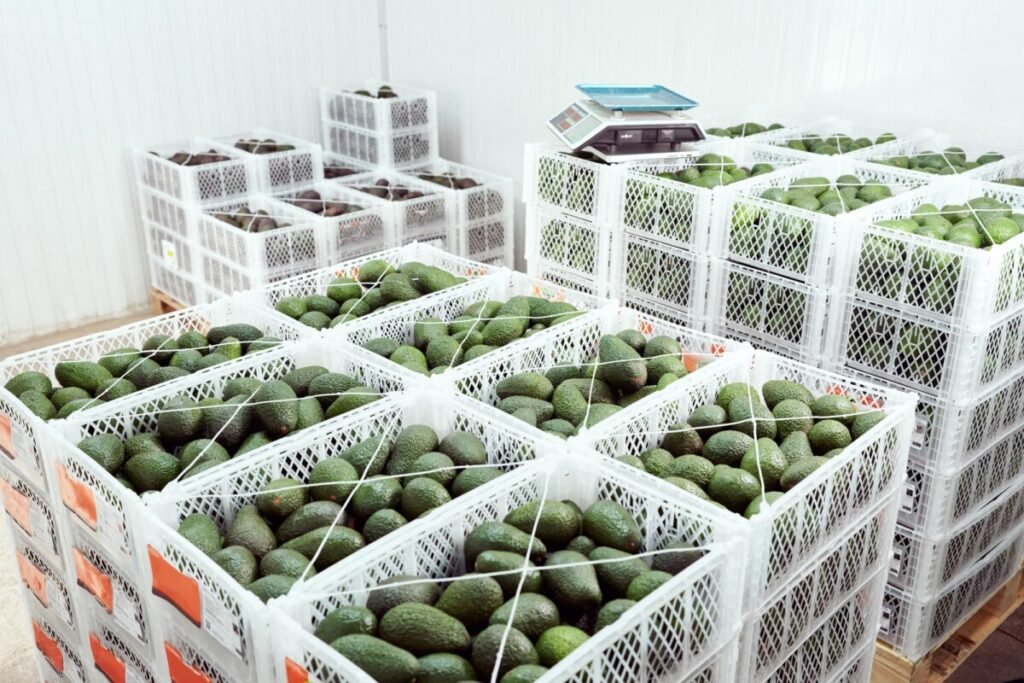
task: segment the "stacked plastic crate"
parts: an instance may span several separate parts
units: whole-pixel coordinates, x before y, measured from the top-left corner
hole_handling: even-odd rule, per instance
[[[513,265],[512,180],[439,158],[438,147],[438,118],[435,92],[402,85],[369,80],[361,87],[348,89],[323,87],[320,92],[322,140],[331,162],[339,168],[369,171],[361,175],[345,173],[340,182],[387,201],[395,218],[393,239],[377,248],[397,246],[417,240],[429,242],[460,256],[498,265]],[[347,251],[345,257],[358,255]]]
[[[835,272],[840,254],[836,253],[847,230],[846,225],[872,209],[867,201],[905,192],[928,182],[927,177],[839,156],[826,156],[803,153],[808,162],[725,187],[715,206],[710,238],[712,257],[710,270],[707,313],[709,331],[749,341],[752,345],[812,364],[820,364],[826,354],[825,338],[836,285]],[[786,193],[794,183],[814,183],[810,190],[814,196],[830,191],[844,212],[833,213],[787,203]],[[783,141],[790,133],[785,129],[771,132]],[[810,205],[819,204],[812,195]],[[858,208],[845,207],[853,201]],[[871,188],[880,192],[873,197]]]
[[[831,326],[829,346],[839,372],[870,377],[920,393],[917,422],[882,615],[880,637],[909,659],[918,660],[937,644],[1021,566],[1024,517],[1024,472],[1020,451],[1024,434],[1024,335],[1024,238],[998,233],[999,220],[1024,220],[1024,190],[967,177],[985,173],[998,180],[1013,176],[1020,163],[994,161],[962,175],[946,178],[856,213],[859,221],[848,224],[838,266],[842,291]],[[952,231],[954,222],[996,239],[991,247],[944,240],[924,231]],[[901,149],[893,157],[926,151],[919,149]]]
[[[197,138],[186,143],[165,145],[135,151],[137,188],[153,286],[187,306],[211,301],[223,294],[259,285],[329,263],[327,244],[313,222],[262,195],[316,182],[324,178],[320,146],[262,128],[242,134],[218,139]]]

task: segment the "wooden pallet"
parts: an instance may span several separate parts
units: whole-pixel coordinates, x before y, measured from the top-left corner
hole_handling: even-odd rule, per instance
[[[919,660],[911,661],[893,650],[891,646],[881,641],[877,641],[871,679],[872,683],[942,683],[1011,615],[1024,604],[1024,568],[1009,579],[989,600],[963,621],[958,629],[944,641]]]
[[[151,308],[155,316],[177,311],[187,307],[186,306],[168,294],[155,287],[150,287],[150,298]]]

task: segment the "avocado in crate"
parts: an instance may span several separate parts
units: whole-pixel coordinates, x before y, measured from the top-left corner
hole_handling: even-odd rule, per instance
[[[857,404],[846,396],[830,393],[816,395],[804,385],[791,380],[769,380],[759,389],[744,382],[729,383],[720,388],[713,401],[696,407],[684,421],[670,425],[660,445],[635,455],[622,455],[620,460],[672,483],[688,493],[750,518],[760,513],[763,506],[773,504],[816,470],[885,419],[885,410]]]
[[[430,315],[421,317],[413,323],[413,344],[405,344],[388,337],[379,337],[367,340],[363,345],[367,350],[387,358],[415,372],[432,375],[472,360],[583,314],[575,305],[566,301],[554,301],[534,296],[515,296],[505,301],[478,301],[471,304],[449,322]]]
[[[730,156],[713,153],[707,153],[700,156],[692,166],[678,171],[657,173],[659,177],[709,189],[739,181],[751,177],[773,172],[776,168],[770,163],[755,163],[748,166],[738,164]]]
[[[727,138],[741,138],[756,135],[774,130],[782,129],[786,126],[780,123],[773,123],[766,125],[751,121],[749,121],[730,126],[712,127],[705,129],[708,135]]]
[[[342,606],[328,613],[316,627],[315,635],[377,680],[488,680],[496,672],[502,681],[535,681],[595,635],[635,609],[640,611],[645,598],[703,557],[704,551],[686,543],[673,544],[649,560],[639,556],[644,543],[638,522],[624,506],[611,500],[599,500],[582,510],[574,502],[549,499],[531,501],[509,511],[502,521],[485,521],[472,528],[465,538],[464,561],[474,571],[442,582],[427,576],[397,575],[370,589],[365,606]],[[695,613],[695,620],[707,618]]]
[[[197,166],[207,164],[229,161],[231,157],[212,148],[204,152],[199,152],[177,151],[164,156],[154,150],[147,153],[165,159],[171,163],[183,166]]]
[[[983,165],[1002,160],[1005,156],[1000,153],[992,151],[979,154],[972,160],[962,147],[950,146],[939,152],[927,150],[905,154],[899,154],[870,158],[872,162],[925,173],[941,175],[951,175],[963,173],[973,170]]]
[[[254,209],[248,206],[242,206],[233,211],[217,212],[212,215],[216,218],[247,233],[264,233],[291,226],[281,217],[274,217],[267,211],[263,209]],[[308,251],[315,251],[313,235],[309,235]]]
[[[286,594],[297,579],[308,578],[418,518],[501,475],[502,469],[490,465],[485,442],[469,431],[453,431],[442,437],[430,425],[408,424],[392,438],[379,434],[362,439],[336,456],[317,460],[303,481],[288,476],[269,480],[255,495],[254,503],[238,508],[230,524],[223,528],[209,515],[198,511],[181,520],[177,531],[263,601]]]
[[[498,399],[497,408],[560,438],[568,438],[671,384],[703,364],[703,360],[687,356],[678,339],[664,335],[647,337],[636,328],[600,336],[597,355],[582,365],[559,365],[511,375],[498,382],[495,389]]]
[[[843,132],[836,132],[824,135],[808,132],[787,137],[778,143],[791,149],[823,155],[830,155],[845,154],[896,140],[896,136],[891,133],[883,133],[873,138],[863,135],[855,138]]]
[[[374,259],[361,264],[357,277],[338,277],[329,283],[324,295],[310,295],[305,297],[287,296],[279,299],[275,305],[276,310],[314,329],[332,328],[386,307],[414,300],[466,282],[465,278],[438,267],[412,261],[402,263],[396,268],[384,260]]]
[[[76,445],[128,489],[137,492],[158,491],[177,479],[193,476],[281,438],[377,400],[381,397],[375,389],[361,385],[357,379],[346,374],[332,372],[321,366],[305,366],[294,369],[278,379],[263,381],[250,377],[238,377],[225,381],[221,396],[208,396],[197,401],[182,393],[163,401],[157,410],[156,431],[138,432],[125,441],[115,434],[97,433],[83,439]]]
[[[156,334],[145,340],[140,348],[126,347],[113,350],[99,357],[97,361],[75,360],[59,362],[54,367],[54,381],[46,374],[31,369],[13,376],[3,387],[19,399],[32,413],[45,420],[62,419],[79,410],[91,408],[190,374],[276,346],[282,340],[267,335],[259,328],[246,323],[234,323],[210,328],[205,334],[195,330],[184,331],[177,338],[164,334]]]

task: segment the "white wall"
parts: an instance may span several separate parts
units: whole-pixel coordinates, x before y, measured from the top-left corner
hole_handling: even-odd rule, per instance
[[[806,116],[835,114],[886,129],[930,128],[970,140],[1024,148],[1024,128],[1019,125],[1024,93],[1018,86],[1022,61],[1017,34],[1024,19],[1024,5],[1008,0],[965,3],[954,0],[651,0],[627,2],[620,0],[386,0],[389,78],[438,90],[443,155],[521,180],[523,143],[548,138],[543,122],[573,97],[575,82],[661,82],[702,102],[696,114],[740,110],[751,104]],[[114,315],[145,304],[147,280],[127,166],[127,149],[199,135],[230,134],[260,125],[315,139],[316,85],[358,82],[381,72],[375,0],[2,0],[0,8],[0,343],[90,319]]]
[[[128,152],[132,147],[183,140],[198,135],[230,135],[261,126],[316,140],[318,136],[317,86],[376,75],[379,70],[377,2],[368,0],[2,0],[0,8],[0,344],[90,320],[118,315],[147,304],[148,279],[129,169]]]

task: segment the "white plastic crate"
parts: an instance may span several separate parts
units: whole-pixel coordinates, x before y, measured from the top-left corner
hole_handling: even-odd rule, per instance
[[[194,637],[197,648],[210,641],[215,645],[206,652],[213,658],[221,646],[245,663],[249,672],[260,669],[260,647],[266,647],[267,616],[261,602],[176,532],[177,526],[188,514],[201,513],[208,515],[226,529],[239,507],[252,503],[260,489],[273,478],[290,477],[306,482],[314,464],[325,458],[334,457],[366,438],[379,435],[391,441],[409,424],[428,424],[442,436],[454,431],[470,431],[485,443],[490,463],[507,471],[560,448],[553,437],[538,434],[511,420],[483,411],[469,398],[453,395],[439,401],[436,392],[408,393],[374,403],[333,422],[326,422],[303,432],[301,442],[264,449],[261,455],[167,489],[145,501],[148,507],[160,518],[160,522],[140,531],[137,541],[139,554],[150,558],[146,580],[155,588],[175,582],[197,587],[201,595],[202,610],[190,618],[202,625],[202,637]],[[156,601],[161,619],[187,631],[190,622],[183,617],[190,606],[171,594],[163,601]],[[374,550],[355,554],[352,558],[375,554],[379,542],[367,546]],[[217,619],[225,614],[228,621]]]
[[[240,134],[212,139],[212,147],[224,152],[250,159],[254,170],[254,192],[269,192],[303,186],[321,181],[323,177],[323,162],[321,149],[318,144],[266,129],[260,128]],[[294,149],[269,152],[257,152],[262,146],[257,144],[253,151],[238,147],[238,143],[255,143],[273,140],[262,145],[263,150],[271,144],[290,146]]]
[[[326,151],[337,157],[354,161],[379,168],[405,168],[430,161],[438,157],[438,135],[436,125],[405,129],[387,133],[375,133],[357,127],[345,125],[325,120],[321,123],[322,143]]]
[[[612,305],[609,301],[559,287],[513,271],[507,271],[476,280],[464,287],[440,292],[419,306],[395,307],[394,311],[386,310],[379,316],[358,319],[326,334],[327,339],[339,338],[360,347],[370,340],[383,337],[393,339],[403,344],[413,344],[415,322],[429,316],[449,323],[472,304],[489,301],[505,301],[515,296],[530,296],[571,303],[580,311],[597,310]],[[529,340],[541,339],[549,334],[549,329],[515,341],[495,353],[499,357]],[[421,379],[422,375],[374,354],[374,358],[413,379]],[[470,367],[478,367],[478,363],[485,360],[485,356],[459,365],[460,372],[468,372]]]
[[[760,605],[791,579],[794,572],[833,548],[837,536],[852,528],[863,516],[902,489],[909,448],[915,402],[914,395],[842,376],[757,350],[751,363],[749,356],[718,361],[638,403],[636,409],[624,410],[603,421],[583,436],[584,442],[609,458],[637,454],[659,445],[670,426],[686,420],[696,407],[713,402],[720,388],[731,382],[745,382],[757,387],[774,378],[798,381],[816,395],[828,393],[844,394],[858,405],[887,412],[882,421],[783,496],[772,508],[746,522],[751,534],[751,562],[744,604],[750,608]],[[654,482],[653,475],[640,475]]]
[[[889,567],[888,584],[900,589],[912,599],[924,601],[938,593],[944,585],[969,568],[992,548],[1011,536],[1020,535],[1024,516],[1024,488],[1004,492],[976,513],[953,528],[936,537],[925,536],[907,527],[897,525],[893,543],[893,556]]]
[[[612,264],[612,297],[625,305],[636,306],[674,322],[699,329],[705,318],[706,294],[708,275],[708,260],[689,251],[667,244],[625,233],[617,263]]]
[[[150,281],[150,285],[171,298],[183,306],[198,306],[211,302],[218,297],[196,277],[170,267],[165,258],[148,258]]]
[[[148,258],[159,264],[164,271],[171,275],[183,276],[187,280],[194,280],[200,260],[196,243],[190,239],[181,237],[147,220],[143,220],[142,225]],[[170,288],[181,292],[184,288],[179,285],[171,285]],[[194,300],[197,296],[193,295],[190,299]],[[154,287],[156,282],[154,277]]]
[[[173,683],[237,683],[241,681],[263,681],[258,672],[251,672],[239,666],[236,659],[210,654],[210,648],[193,632],[185,632],[166,623],[158,624],[158,628],[162,635],[162,644],[158,645],[156,664],[158,671]]]
[[[140,646],[134,639],[109,621],[98,610],[84,609],[83,629],[87,641],[88,649],[84,654],[88,666],[99,673],[110,683],[163,683],[168,678],[159,670],[154,650]],[[97,678],[99,682],[105,679]]]
[[[829,322],[829,337],[827,344],[832,361],[855,372],[864,373],[947,399],[972,399],[1020,372],[1024,364],[1024,309],[994,321],[987,327],[974,329],[937,321],[928,316],[870,302],[851,296],[837,296]]]
[[[63,564],[55,564],[22,538],[14,537],[12,547],[14,554],[23,597],[27,605],[58,623],[65,629],[78,636],[79,608],[72,591],[72,580]]]
[[[454,252],[467,258],[510,267],[514,267],[513,180],[443,159],[438,159],[427,164],[407,169],[403,172],[423,180],[420,175],[450,175],[456,178],[471,178],[477,183],[473,188],[457,189],[433,183],[449,201],[449,219],[454,222],[456,236]]]
[[[211,206],[193,213],[196,238],[201,249],[201,261],[197,261],[195,275],[209,288],[221,296],[260,287],[328,265],[332,261],[326,226],[307,212],[267,196],[253,195],[228,203]],[[218,218],[221,213],[231,214],[240,210],[255,212],[264,211],[276,222],[287,225],[264,232],[247,232]]]
[[[363,174],[348,176],[332,181],[368,196],[373,196],[363,190],[374,188],[379,181],[387,181],[391,187],[404,187],[424,195],[417,198],[402,200],[385,200],[392,212],[394,228],[395,247],[417,241],[431,244],[455,254],[458,246],[456,234],[456,206],[450,203],[439,185],[422,181],[398,171],[377,169]]]
[[[151,189],[146,184],[138,183],[137,188],[140,213],[142,219],[145,223],[152,224],[173,235],[172,239],[178,242],[184,242],[195,241],[191,231],[190,214],[190,206]]]
[[[315,294],[325,295],[328,285],[337,277],[357,278],[361,266],[369,260],[382,260],[396,268],[410,260],[444,269],[469,281],[503,270],[502,268],[458,257],[429,244],[413,243],[351,259],[244,294],[242,298],[247,302],[264,310],[283,324],[303,331],[307,334],[314,330],[274,310],[278,302],[285,297],[303,297]],[[435,297],[440,293],[433,293],[404,304],[398,304],[386,310],[391,313],[400,306],[413,305],[423,305],[426,298]],[[383,307],[358,319],[363,320],[382,315]],[[450,292],[455,288],[448,288],[443,292]]]
[[[1018,212],[1024,211],[1024,189],[958,176],[856,211],[858,221],[851,224],[840,252],[846,255],[837,274],[841,286],[859,299],[892,307],[949,324],[976,327],[987,325],[995,318],[1024,309],[1024,239],[1020,236],[988,249],[980,249],[873,225],[883,219],[908,218],[917,206],[928,202],[940,208],[952,204],[962,204],[972,198],[983,196],[1007,203]]]
[[[920,659],[950,634],[1012,576],[1018,572],[1024,552],[1024,537],[1011,537],[937,592],[927,601],[915,600],[899,588],[885,587],[878,637],[908,659],[915,661]]]
[[[320,88],[321,118],[325,121],[335,122],[382,134],[426,127],[437,128],[436,93],[430,90],[371,79],[358,86],[343,88],[324,86]],[[380,86],[389,86],[396,96],[387,98],[376,98]],[[358,95],[354,92],[361,89],[370,92],[373,96]]]
[[[609,297],[613,289],[613,264],[622,259],[615,250],[621,248],[621,241],[615,234],[621,230],[610,223],[597,223],[578,218],[541,206],[526,204],[524,254],[528,273],[535,277],[598,296]]]
[[[1016,153],[1012,150],[1003,150],[1000,145],[985,145],[974,142],[958,140],[947,134],[940,134],[930,130],[923,130],[911,136],[901,138],[890,142],[849,153],[850,157],[890,166],[900,157],[905,157],[926,155],[932,157],[927,165],[933,172],[895,166],[912,173],[917,173],[935,180],[944,175],[962,175],[955,171],[953,163],[945,157],[944,151],[952,147],[959,147],[964,153],[968,162],[974,161],[982,154],[994,152],[1008,157]],[[988,164],[984,164],[963,173],[974,175]]]
[[[537,499],[569,499],[584,507],[597,500],[612,500],[624,505],[639,523],[647,552],[677,541],[689,542],[706,549],[705,555],[646,599],[643,607],[630,611],[549,670],[538,682],[600,680],[609,683],[620,681],[682,681],[703,670],[711,657],[738,634],[739,604],[743,548],[734,524],[658,489],[645,487],[631,469],[618,463],[562,454],[520,469],[466,495],[463,503],[432,513],[423,523],[394,532],[393,537],[379,542],[377,553],[330,568],[272,605],[297,621],[301,629],[283,615],[272,620],[275,680],[285,681],[287,662],[319,681],[371,681],[369,677],[309,632],[329,611],[344,604],[364,604],[369,590],[391,576],[409,574],[441,580],[466,573],[461,547],[468,532],[482,521],[502,518],[510,509]],[[717,676],[700,680],[721,681]]]
[[[70,526],[65,552],[68,556],[69,579],[73,587],[76,602],[84,608],[100,612],[133,640],[140,649],[152,649],[154,641],[151,624],[151,616],[146,597],[142,590],[141,574],[135,565],[124,565],[117,556],[97,544],[91,534],[87,533],[79,526]]]
[[[59,622],[35,607],[30,607],[28,611],[34,640],[36,659],[40,674],[46,683],[89,683],[93,680],[90,670],[86,667],[81,640],[78,634],[70,631]]]
[[[142,569],[132,541],[135,528],[145,527],[149,518],[141,511],[139,496],[127,489],[75,445],[82,439],[96,434],[111,433],[125,439],[139,432],[155,430],[159,410],[168,399],[185,394],[196,401],[208,395],[220,396],[225,383],[235,377],[254,377],[263,381],[279,378],[296,367],[322,365],[332,371],[351,375],[362,384],[375,388],[383,394],[405,389],[405,377],[388,369],[363,365],[354,357],[316,338],[295,344],[285,345],[198,375],[156,387],[126,398],[121,402],[100,406],[81,415],[76,413],[57,425],[61,435],[47,436],[54,484],[66,508],[69,522],[88,535],[91,541],[111,554],[125,571]],[[302,433],[296,433],[278,441],[291,443]],[[246,457],[259,452],[254,449]]]
[[[9,527],[14,535],[25,540],[43,553],[52,566],[65,566],[65,547],[66,527],[63,517],[54,504],[50,496],[20,476],[12,470],[0,463],[0,498]]]
[[[966,173],[964,177],[970,177],[995,183],[1000,183],[1005,180],[1012,179],[1024,179],[1024,153],[1011,156],[999,161],[984,165]]]
[[[152,189],[188,206],[196,206],[222,202],[252,193],[256,187],[255,173],[252,161],[239,151],[225,153],[218,149],[212,149],[210,141],[195,139],[185,142],[139,148],[133,151],[136,179],[141,185]],[[187,166],[172,162],[167,158],[178,153],[192,155],[212,153],[230,157],[224,161]]]
[[[486,354],[463,367],[455,368],[444,375],[459,391],[493,406],[499,401],[495,388],[502,379],[526,371],[542,373],[554,365],[582,365],[597,355],[600,338],[606,334],[615,334],[624,329],[637,329],[647,337],[665,335],[678,340],[683,348],[682,360],[690,373],[672,384],[687,384],[703,376],[707,369],[719,365],[739,366],[749,361],[751,349],[748,345],[687,328],[629,308],[607,307],[560,324],[545,333],[518,342],[514,347],[499,353]],[[646,397],[621,410],[601,423],[620,421],[623,416],[638,415],[653,397]]]
[[[766,132],[757,136],[757,142],[786,147],[791,141],[800,140],[808,136],[814,136],[825,138],[835,135],[846,135],[856,140],[866,138],[875,146],[878,138],[884,134],[896,135],[896,139],[902,139],[906,135],[897,135],[892,131],[864,125],[836,117],[826,117],[819,119],[790,124],[783,128]],[[807,151],[807,155],[812,158],[818,158],[824,155]],[[842,155],[850,154],[853,150],[836,150]]]
[[[300,191],[295,190],[275,195],[277,199],[293,206],[321,225],[325,236],[328,265],[396,246],[397,242],[394,227],[394,214],[390,203],[333,181],[327,181],[308,187],[303,190],[314,190],[326,201],[344,202],[353,210],[336,217],[325,217],[315,212],[305,210],[302,201],[319,201],[298,199]]]
[[[874,513],[868,515],[846,532],[838,536],[825,554],[802,568],[784,587],[745,617],[741,640],[740,681],[760,681],[768,679],[770,673],[803,648],[823,624],[847,608],[847,603],[885,570],[889,557],[896,514],[894,492],[885,499]],[[836,650],[832,656],[844,659],[859,646],[860,638],[847,639],[847,634],[830,634],[824,639],[827,646]],[[874,603],[860,606],[876,612],[880,608],[880,586],[874,594]],[[819,675],[802,680],[826,680],[823,670]],[[873,635],[874,627],[866,629]]]
[[[213,326],[243,322],[258,326],[265,334],[284,340],[315,336],[314,331],[285,323],[279,315],[234,299],[222,299],[214,302],[139,321],[106,331],[9,357],[0,361],[0,453],[9,457],[4,462],[42,491],[50,491],[45,462],[38,445],[38,431],[45,428],[45,423],[31,412],[12,394],[2,387],[9,379],[24,371],[38,371],[53,379],[56,365],[62,361],[88,360],[95,361],[105,354],[127,347],[141,348],[145,341],[153,335],[165,334],[176,338],[186,331],[198,331],[205,334]],[[120,399],[104,404],[109,407],[121,405]],[[173,381],[159,385],[162,390],[172,385]],[[137,392],[123,400],[131,401],[137,396]],[[8,428],[10,437],[5,439]]]
[[[896,197],[929,182],[920,175],[844,157],[825,157],[810,155],[811,161],[724,187],[716,192],[711,225],[711,252],[715,256],[769,271],[819,287],[830,287],[834,282],[837,263],[850,256],[843,251],[849,224],[861,217],[868,217],[889,203],[886,199],[835,217],[762,198],[761,194],[769,188],[787,189],[798,178],[823,177],[833,183],[841,175],[855,175],[862,183],[875,182],[886,184]]]
[[[749,342],[756,347],[811,364],[818,364],[826,353],[825,343],[831,294],[829,290],[728,261],[713,258],[708,261],[708,290],[705,314],[708,331]]]
[[[536,205],[557,213],[566,213],[583,220],[604,223],[616,222],[620,214],[621,190],[625,166],[609,164],[576,156],[567,148],[555,143],[526,144],[524,165],[523,201],[529,205]]]
[[[681,171],[695,166],[699,157],[695,156],[681,159],[631,163],[627,166],[622,184],[621,211],[619,219],[626,230],[639,236],[655,239],[702,254],[708,254],[713,204],[721,194],[719,187],[713,190],[666,178],[660,177],[660,173]],[[717,139],[696,145],[697,155],[712,153],[730,157],[738,166],[751,167],[760,163],[770,163],[776,170],[808,162],[806,155],[782,148],[746,142]],[[760,175],[729,185],[739,187]]]
[[[939,474],[911,460],[900,509],[900,523],[926,535],[933,536],[953,528],[982,508],[1001,492],[1024,488],[1024,430],[1018,428],[985,450],[952,474]]]
[[[869,681],[881,597],[884,589],[884,572],[880,572],[867,582],[763,680],[775,683],[805,683],[811,681]]]

